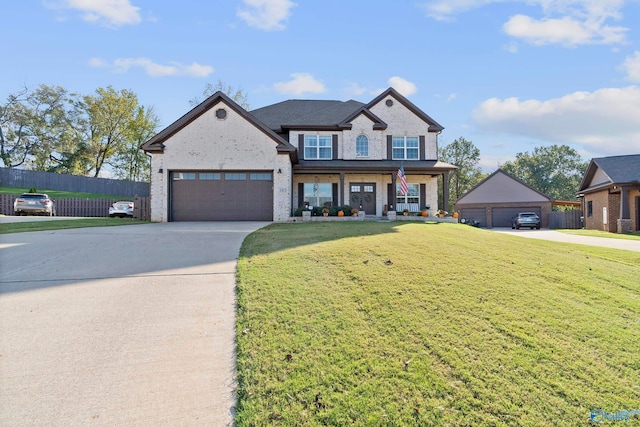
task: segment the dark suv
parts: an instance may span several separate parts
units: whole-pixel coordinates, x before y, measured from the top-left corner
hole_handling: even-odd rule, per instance
[[[519,229],[522,227],[528,227],[537,229],[541,229],[541,222],[540,218],[536,213],[532,212],[522,212],[512,219],[512,229]]]
[[[51,200],[47,194],[37,193],[25,193],[14,200],[14,214],[17,216],[31,214],[37,214],[51,216],[56,216],[55,202]]]

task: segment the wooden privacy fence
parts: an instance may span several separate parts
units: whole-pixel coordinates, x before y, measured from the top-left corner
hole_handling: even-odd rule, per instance
[[[570,210],[566,211],[554,211],[549,214],[549,228],[554,229],[579,229],[583,228],[582,220],[583,212],[582,210]]]
[[[61,198],[59,199],[54,199],[57,216],[80,217],[108,217],[108,210],[112,203],[120,199],[109,199]],[[133,197],[134,205],[134,212],[133,216],[135,219],[146,220],[150,220],[150,205],[148,197]],[[9,215],[13,215],[13,203],[16,197],[16,195],[0,194],[0,214]]]

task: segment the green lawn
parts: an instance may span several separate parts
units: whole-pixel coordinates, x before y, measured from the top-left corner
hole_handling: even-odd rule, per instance
[[[11,223],[4,223],[0,224],[0,234],[4,234],[24,232],[52,230],[92,227],[114,226],[127,225],[132,225],[148,223],[149,221],[134,220],[129,218],[89,218],[62,220],[58,219],[54,220],[21,222]]]
[[[237,329],[238,403],[236,420],[237,426],[306,426],[325,425],[392,426],[431,425],[508,426],[588,425],[591,409],[611,411],[640,409],[640,253],[519,238],[456,224],[350,222],[344,223],[275,224],[251,234],[244,242],[238,264],[238,308]]]
[[[607,232],[598,230],[576,229],[561,229],[559,230],[554,230],[561,232],[569,234],[586,236],[593,237],[615,238],[617,239],[640,240],[640,232],[628,234],[623,234]]]

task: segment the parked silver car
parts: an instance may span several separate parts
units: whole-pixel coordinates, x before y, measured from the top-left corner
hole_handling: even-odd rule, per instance
[[[130,201],[119,201],[113,203],[109,208],[109,217],[133,217],[134,203]]]
[[[528,227],[532,229],[541,229],[541,222],[540,218],[536,213],[532,212],[522,212],[512,219],[512,229],[519,229],[522,227]]]
[[[14,200],[14,215],[18,216],[32,214],[40,215],[55,216],[56,214],[55,202],[49,198],[48,194],[38,193],[24,193]]]

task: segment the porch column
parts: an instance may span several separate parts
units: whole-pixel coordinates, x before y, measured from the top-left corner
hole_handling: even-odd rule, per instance
[[[621,187],[621,194],[620,213],[619,218],[622,219],[630,219],[630,213],[628,197],[628,188],[624,187]]]
[[[344,172],[340,172],[340,177],[339,192],[339,196],[340,206],[344,206],[344,182],[345,176]]]
[[[392,173],[391,193],[390,198],[392,202],[388,208],[389,211],[396,211],[397,208],[396,208],[395,204],[397,199],[396,190],[396,183],[397,175],[396,173]]]
[[[441,209],[448,211],[449,195],[449,187],[448,176],[449,172],[445,171],[442,176],[443,178],[443,206]]]
[[[633,223],[630,217],[630,211],[629,207],[628,194],[629,188],[625,187],[621,187],[621,191],[620,208],[619,217],[617,221],[617,233],[633,233]]]

